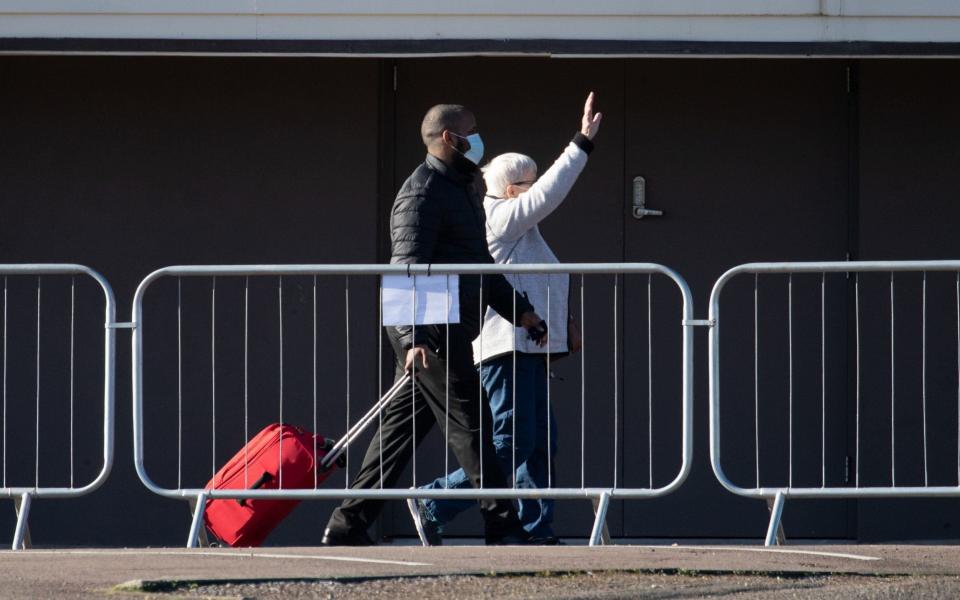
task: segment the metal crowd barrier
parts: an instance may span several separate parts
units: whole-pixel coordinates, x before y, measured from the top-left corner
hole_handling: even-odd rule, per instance
[[[132,366],[135,467],[144,486],[160,496],[189,501],[194,514],[186,546],[195,547],[202,541],[204,507],[208,499],[291,499],[526,498],[591,499],[596,513],[590,539],[591,546],[605,541],[605,519],[610,500],[652,498],[669,494],[681,485],[690,471],[692,456],[692,327],[706,323],[693,320],[693,301],[687,283],[674,271],[654,263],[626,264],[440,265],[307,265],[173,266],[154,271],[138,285],[132,310]],[[382,328],[377,313],[380,275],[403,275],[415,277],[434,275],[481,275],[491,274],[570,274],[570,295],[579,306],[584,345],[579,357],[565,360],[580,362],[580,473],[562,477],[579,481],[579,485],[558,486],[556,475],[548,488],[415,489],[350,489],[350,460],[340,488],[335,488],[328,479],[325,488],[220,490],[204,489],[204,483],[252,434],[271,421],[285,422],[296,410],[304,421],[334,418],[345,428],[379,397],[393,371],[385,376]],[[669,406],[677,415],[678,446],[670,464],[680,465],[669,479],[653,472],[653,362],[666,360],[654,349],[651,284],[654,275],[668,278],[679,291],[681,310],[673,329],[679,349],[679,380]],[[643,485],[626,485],[624,473],[617,473],[617,458],[625,449],[618,422],[624,401],[635,403],[638,414],[650,415],[642,445],[649,448],[649,456],[627,457],[624,452],[623,467],[648,460]],[[611,482],[602,486],[587,485],[583,453],[589,434],[584,425],[591,410],[613,420],[612,439],[599,439],[614,458]],[[598,349],[594,339],[603,339],[595,312],[612,316],[612,348],[599,348],[612,358],[609,375],[613,398],[602,401],[592,395],[589,409],[585,402],[588,388],[601,391],[605,387],[587,379],[584,355]],[[636,329],[621,333],[624,321],[618,295],[626,275],[645,275],[646,314]],[[644,340],[647,352],[646,369],[625,364],[626,375],[647,371],[643,392],[627,398],[620,373],[621,336]],[[612,283],[612,295],[603,300],[605,306],[585,310],[584,279],[598,277]],[[345,397],[345,416],[335,404],[318,398],[318,386],[328,383],[318,371],[318,362],[335,375],[337,396]],[[183,438],[209,437],[201,461],[185,452]],[[375,360],[365,359],[351,349],[351,338],[361,337],[380,352]],[[151,462],[159,456],[159,484],[146,468],[148,421],[151,428]],[[412,460],[414,486],[444,473],[417,473],[416,450]],[[351,388],[351,359],[370,389]],[[444,467],[457,467],[445,450]],[[256,298],[270,297],[268,311],[250,293]],[[176,397],[176,419],[163,410],[172,408]],[[147,293],[155,284],[167,286],[158,292]],[[149,378],[150,399],[145,397],[145,378]],[[209,418],[210,428],[196,424]],[[150,361],[144,352],[149,341]],[[545,320],[558,317],[540,313]]]
[[[113,292],[107,281],[98,273],[87,267],[73,264],[0,264],[3,292],[2,344],[2,482],[0,497],[14,499],[18,518],[12,544],[12,550],[26,549],[31,545],[28,521],[32,498],[70,498],[89,494],[101,486],[108,476],[113,460],[114,428],[115,304]],[[79,405],[90,398],[83,380],[83,368],[77,366],[78,359],[88,357],[77,330],[89,325],[78,317],[77,275],[92,278],[99,286],[104,295],[102,463],[93,479],[87,483],[78,482],[76,454],[79,432],[75,423]],[[58,479],[55,466],[41,460],[41,453],[57,453],[67,464],[60,465],[65,485],[53,486],[40,483],[44,479]],[[12,407],[31,406],[29,423],[19,422],[20,411],[12,417]],[[54,276],[70,276],[69,281],[54,283]],[[50,425],[52,420],[65,418],[67,423]],[[62,336],[52,336],[50,330],[62,329]],[[51,345],[49,337],[57,337],[57,343]],[[13,437],[19,437],[19,443],[10,443]],[[13,483],[14,479],[33,480]],[[50,407],[61,403],[62,408]]]
[[[767,500],[771,513],[765,544],[784,543],[781,519],[785,499],[841,498],[960,497],[960,261],[867,261],[856,262],[750,263],[728,270],[713,286],[709,310],[710,451],[712,468],[721,485],[736,495]],[[753,373],[752,397],[726,396],[733,409],[722,414],[721,375],[744,385],[743,364]],[[852,429],[853,451],[840,474],[832,458],[849,451],[829,447],[828,428]],[[721,319],[721,295],[732,279],[752,274],[752,290],[741,287],[730,318]],[[736,429],[725,445],[739,460],[726,466],[739,470],[739,477],[729,478],[720,457],[723,428]],[[730,330],[737,351],[726,355],[721,350],[721,324],[726,328],[732,318],[754,323]],[[774,419],[779,419],[777,447],[761,447],[761,432],[769,432]],[[776,342],[770,342],[759,323],[773,321],[780,330]],[[786,474],[779,469],[772,484],[760,464],[789,467]],[[838,423],[844,416],[848,401],[855,403],[853,424]],[[808,457],[819,457],[819,468],[803,469],[797,464]],[[949,346],[958,350],[931,356],[927,349]],[[780,319],[758,318],[762,310],[775,310]],[[742,429],[752,412],[752,432]],[[748,476],[744,470],[744,462],[754,462]],[[934,314],[934,327],[928,325],[929,315]]]

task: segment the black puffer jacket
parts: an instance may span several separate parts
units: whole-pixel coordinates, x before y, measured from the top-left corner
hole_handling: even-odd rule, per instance
[[[482,206],[482,183],[476,165],[458,155],[451,166],[430,154],[403,184],[396,197],[391,214],[392,263],[472,263],[495,263],[488,250],[485,232],[485,213]],[[502,275],[460,276],[460,301],[461,323],[470,335],[476,336],[488,305],[504,318],[519,325],[519,315],[535,309],[526,299],[518,294]],[[437,348],[437,327],[416,327],[416,341],[411,327],[398,327],[403,348],[425,343]],[[484,298],[480,298],[481,278]],[[516,301],[516,314],[514,319],[514,301]]]

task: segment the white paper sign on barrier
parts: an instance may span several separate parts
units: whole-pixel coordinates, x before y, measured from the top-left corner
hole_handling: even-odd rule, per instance
[[[387,326],[459,323],[459,282],[458,275],[432,275],[428,276],[384,275],[381,282],[382,290],[382,325]],[[414,320],[414,308],[416,316]]]

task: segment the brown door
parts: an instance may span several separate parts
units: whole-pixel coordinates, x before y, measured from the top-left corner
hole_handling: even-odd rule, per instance
[[[676,61],[632,61],[626,66],[625,161],[624,185],[629,188],[636,176],[645,178],[647,208],[662,210],[664,215],[636,219],[630,216],[631,193],[624,195],[625,260],[660,262],[679,271],[692,288],[697,318],[706,318],[712,283],[735,264],[758,261],[844,260],[847,249],[847,96],[845,64],[839,61]],[[757,537],[764,533],[767,513],[763,503],[728,494],[715,480],[709,467],[706,330],[696,332],[695,456],[692,474],[680,491],[666,499],[626,506],[623,529],[627,536]],[[752,487],[756,484],[753,363],[752,278],[731,288],[724,297],[723,396],[723,463],[728,476],[739,486]],[[760,282],[761,359],[759,453],[761,484],[785,486],[789,467],[787,305],[786,278],[769,276]],[[794,485],[819,485],[821,474],[820,405],[819,329],[798,325],[801,318],[818,322],[819,290],[817,280],[796,281],[795,370],[817,375],[794,381]],[[678,403],[672,398],[679,378],[679,337],[674,335],[676,296],[666,283],[653,282],[653,452],[661,457],[679,456]],[[846,447],[846,352],[844,332],[846,285],[842,279],[827,282],[828,315],[839,332],[828,339],[825,461],[828,485],[841,481]],[[829,538],[851,535],[846,502],[788,502],[784,520],[787,536]],[[625,405],[624,426],[642,435],[626,435],[626,456],[648,460],[646,396]],[[624,377],[644,383],[648,369],[645,343],[631,343],[626,333]],[[638,330],[628,319],[646,323],[646,287],[625,290],[626,330]],[[663,470],[657,457],[654,485],[664,485],[677,468]],[[815,440],[799,431],[816,431]]]

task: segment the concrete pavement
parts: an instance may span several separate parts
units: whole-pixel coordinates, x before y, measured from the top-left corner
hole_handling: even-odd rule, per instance
[[[38,549],[0,552],[1,598],[56,597],[85,598],[101,597],[118,584],[132,580],[217,582],[251,580],[311,580],[324,579],[355,580],[401,576],[436,576],[472,574],[565,573],[592,571],[658,571],[692,573],[825,573],[960,576],[960,545],[795,545],[769,549],[758,545],[670,544],[617,545],[593,548],[580,545],[552,547],[494,547],[459,545],[429,548],[397,543],[364,548],[278,548],[244,549],[212,548],[191,550],[172,548],[81,549]]]

